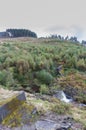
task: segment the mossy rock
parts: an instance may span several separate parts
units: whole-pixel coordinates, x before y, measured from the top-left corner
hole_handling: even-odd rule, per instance
[[[6,101],[5,104],[0,107],[0,122],[4,125],[10,126],[12,127],[19,126],[23,124],[27,124],[31,121],[33,120],[34,114],[33,116],[33,111],[35,110],[34,106],[32,104],[28,105],[27,106],[25,94],[24,92],[20,92],[20,93],[14,96]]]

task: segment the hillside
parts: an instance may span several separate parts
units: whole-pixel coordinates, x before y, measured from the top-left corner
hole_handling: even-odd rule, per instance
[[[39,106],[38,111],[41,115],[46,109],[47,111],[51,107],[50,111],[52,111],[61,114],[67,114],[71,113],[73,116],[75,120],[79,120],[85,127],[86,123],[85,122],[86,120],[84,116],[86,112],[84,109],[77,107],[79,103],[86,104],[86,47],[76,43],[66,42],[59,41],[55,39],[46,39],[26,38],[13,38],[8,39],[0,39],[0,87],[5,89],[14,90],[21,91],[19,90],[23,90],[30,96],[27,96],[27,100],[31,102],[35,107]],[[70,107],[70,104],[69,106],[63,103],[58,100],[53,98],[53,96],[56,92],[61,90],[65,92],[66,95],[72,98],[75,104],[75,107],[74,105]],[[33,94],[33,98],[31,98],[31,94]],[[39,107],[41,103],[43,106]],[[41,111],[41,108],[43,108],[43,111]],[[83,117],[83,119],[81,118],[79,117]],[[57,110],[60,109],[60,111]],[[47,106],[46,104],[47,101]]]
[[[81,91],[81,92],[85,90],[86,90],[86,49],[85,47],[78,44],[70,43],[66,43],[55,40],[43,39],[31,39],[25,38],[27,39],[22,38],[18,39],[12,39],[5,41],[1,42],[0,47],[0,84],[4,87],[11,89],[17,89],[19,88],[24,89],[28,89],[26,90],[30,91],[33,89],[38,89],[33,91],[40,91],[41,87],[44,85],[47,90],[51,88],[51,89],[56,87],[54,86],[60,87],[63,89],[66,87],[77,89]],[[58,72],[57,71],[58,66],[62,66],[61,72],[63,76],[60,76]],[[50,91],[47,92],[50,93]]]

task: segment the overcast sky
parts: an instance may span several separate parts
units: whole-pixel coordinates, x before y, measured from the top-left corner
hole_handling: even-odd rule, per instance
[[[24,28],[29,29],[36,32],[38,35],[39,36],[44,36],[50,34],[60,34],[64,36],[69,35],[69,36],[74,35],[72,36],[77,36],[79,40],[83,39],[86,40],[86,0],[0,0],[0,31],[3,31],[3,29],[10,28]]]

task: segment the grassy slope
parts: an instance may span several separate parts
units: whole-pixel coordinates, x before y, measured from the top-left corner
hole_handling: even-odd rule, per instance
[[[56,84],[57,87],[59,85],[63,87],[67,86],[67,84],[73,87],[80,89],[80,91],[85,90],[86,90],[86,48],[80,45],[72,43],[60,42],[60,41],[44,39],[45,40],[37,39],[10,39],[12,40],[5,41],[4,40],[2,44],[0,44],[0,84],[3,86],[10,88],[18,88],[22,86],[23,88],[27,88],[29,91],[33,86],[38,87],[39,87],[42,85],[48,86]],[[56,69],[59,65],[63,65],[63,68],[61,73],[65,76],[62,77],[58,77],[56,73]],[[58,78],[59,82],[57,80]]]
[[[80,45],[71,43],[67,43],[59,42],[55,40],[43,39],[30,39],[26,38],[28,39],[10,39],[2,40],[2,42],[0,45],[0,83],[2,87],[5,87],[11,89],[16,89],[22,87],[30,91],[34,87],[32,86],[39,87],[40,87],[40,92],[43,93],[50,93],[55,90],[59,88],[59,87],[63,89],[64,88],[68,85],[78,89],[79,91],[79,95],[77,95],[77,100],[81,101],[81,102],[85,99],[86,99],[82,92],[86,92],[86,48]],[[54,99],[50,102],[47,101],[47,107],[46,105],[46,101],[38,100],[29,98],[31,99],[27,99],[32,102],[34,105],[38,106],[38,102],[39,104],[39,112],[41,109],[40,104],[44,104],[41,106],[44,107],[44,110],[50,108],[52,105],[52,110],[53,110],[58,113],[60,113],[57,108],[61,106],[61,112],[65,112],[65,108],[66,108],[70,111],[74,118],[80,121],[85,125],[86,120],[85,117],[85,110],[73,106],[69,108],[63,104],[62,104]],[[59,65],[63,65],[62,74],[65,76],[61,77],[60,77],[56,75],[56,69]],[[53,100],[53,105],[52,103]]]
[[[75,121],[77,122],[81,122],[84,128],[85,126],[86,128],[86,108],[82,108],[81,106],[81,109],[78,105],[70,104],[66,104],[62,102],[61,103],[58,99],[51,97],[47,97],[45,98],[47,99],[43,100],[39,98],[35,98],[37,97],[32,94],[28,94],[27,99],[27,101],[30,105],[30,103],[34,105],[36,107],[39,114],[40,115],[46,114],[45,113],[50,111],[51,114],[53,112],[57,115],[67,115],[72,116]]]

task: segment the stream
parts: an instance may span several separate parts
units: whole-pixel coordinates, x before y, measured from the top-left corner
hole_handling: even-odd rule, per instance
[[[80,107],[86,107],[86,104],[80,103],[80,104],[74,101],[73,98],[68,95],[65,94],[64,91],[60,90],[61,91],[56,91],[56,92],[53,96],[57,98],[61,101],[65,102],[66,103],[74,103],[74,104],[79,106]]]
[[[70,130],[68,129],[75,130],[80,130],[82,129],[82,125],[79,123],[75,122],[71,116],[67,115],[58,115],[58,117],[55,113],[47,112],[34,122],[31,123],[27,122],[30,124],[23,124],[23,126],[12,128],[11,128],[4,126],[0,125],[0,130]],[[56,91],[56,92],[53,96],[66,103],[72,103],[74,102],[73,98],[72,98],[68,95],[65,94],[63,90],[62,92],[60,89],[60,91]]]
[[[53,96],[66,103],[69,103],[73,101],[73,99],[69,96],[64,93],[64,91],[57,91]]]

